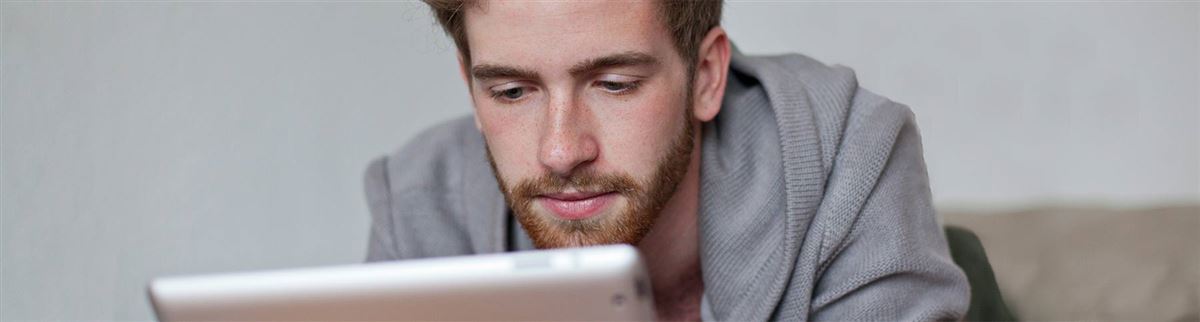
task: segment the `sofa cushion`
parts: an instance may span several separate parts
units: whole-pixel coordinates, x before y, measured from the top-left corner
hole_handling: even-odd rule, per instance
[[[943,212],[945,224],[962,226],[974,231],[983,243],[1005,300],[1016,315],[1026,320],[1200,320],[1200,206],[1182,206],[1135,210],[1075,209],[1056,208],[1004,213]]]

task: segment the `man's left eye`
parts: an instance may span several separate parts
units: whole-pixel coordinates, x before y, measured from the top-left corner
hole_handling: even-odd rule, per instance
[[[635,89],[638,85],[637,81],[626,82],[610,81],[605,81],[596,81],[596,85],[608,92],[615,93],[624,93]]]

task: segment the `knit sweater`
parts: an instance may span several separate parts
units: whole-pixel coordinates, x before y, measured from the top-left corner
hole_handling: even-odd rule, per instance
[[[743,321],[784,320],[958,320],[966,313],[969,297],[968,281],[949,256],[947,244],[936,219],[918,132],[910,109],[859,87],[851,69],[827,65],[801,55],[760,57],[734,54],[722,110],[713,121],[702,124],[699,232],[706,315],[718,320]],[[396,152],[372,161],[365,175],[365,189],[372,218],[367,261],[377,261],[501,252],[532,247],[504,202],[486,158],[482,136],[469,116],[432,127]]]

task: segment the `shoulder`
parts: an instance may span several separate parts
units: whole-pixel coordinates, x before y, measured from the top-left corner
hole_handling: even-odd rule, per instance
[[[446,191],[459,189],[458,185],[461,181],[457,180],[462,171],[455,171],[462,166],[467,154],[465,150],[482,143],[473,142],[482,140],[469,115],[440,123],[421,132],[405,144],[387,155],[381,156],[372,161],[368,167],[365,180],[370,181],[386,179],[386,187],[391,191],[424,190]]]
[[[848,140],[862,144],[862,138],[873,138],[872,142],[880,148],[889,148],[890,144],[881,134],[891,131],[897,131],[901,126],[914,123],[912,112],[908,107],[861,87],[853,70],[846,66],[826,64],[811,57],[799,54],[791,54],[768,56],[751,56],[738,54],[735,58],[733,65],[734,70],[753,75],[766,91],[780,121],[780,133],[815,137],[819,149],[805,150],[818,154],[824,171],[828,175]],[[790,114],[802,115],[795,122],[788,122],[785,117]]]
[[[896,102],[861,86],[853,69],[839,65],[828,65],[809,57],[797,54],[783,56],[793,73],[798,86],[802,88],[813,114],[814,121],[819,131],[819,137],[826,154],[824,161],[829,166],[841,151],[847,148],[857,148],[846,145],[868,143],[887,149],[902,126],[915,123],[912,111],[908,106]]]
[[[857,220],[870,200],[881,195],[895,195],[896,189],[880,189],[880,182],[888,178],[903,179],[904,190],[919,191],[923,194],[905,196],[923,204],[928,202],[928,184],[920,140],[912,112],[908,107],[859,86],[854,73],[849,67],[827,65],[803,55],[794,54],[769,57],[755,57],[743,61],[741,67],[755,74],[766,90],[777,115],[795,114],[794,122],[780,121],[780,133],[785,150],[790,134],[801,147],[793,158],[797,160],[817,160],[822,174],[820,200],[811,231],[818,231],[825,239],[821,257],[828,260],[848,233],[862,221]],[[894,211],[884,215],[894,216],[911,215],[927,216],[927,209],[913,212]],[[784,154],[786,165],[789,155]],[[801,173],[812,173],[806,169]]]
[[[951,260],[935,214],[921,140],[913,112],[909,107],[859,86],[852,70],[841,66],[830,66],[800,55],[775,57],[777,86],[791,88],[777,91],[801,97],[796,104],[785,104],[774,107],[800,110],[811,120],[820,148],[806,151],[809,155],[819,153],[826,174],[821,198],[803,246],[815,265],[814,277],[824,286],[814,292],[812,301],[814,319],[853,320],[870,320],[888,316],[914,320],[924,320],[940,317],[957,318],[966,310],[967,281]],[[908,303],[905,298],[932,298],[938,301]],[[873,308],[865,312],[861,309],[867,304]],[[814,133],[796,129],[792,133]]]
[[[486,234],[490,221],[481,219],[494,211],[477,211],[480,205],[496,208],[485,200],[496,199],[491,194],[475,191],[484,188],[496,189],[494,184],[488,185],[490,169],[487,169],[482,136],[475,127],[471,117],[467,116],[438,124],[420,133],[399,149],[371,161],[364,174],[364,189],[372,217],[372,238],[382,240],[379,253],[388,255],[370,255],[374,258],[398,259],[469,254],[492,248],[492,238],[470,238],[477,235]]]
[[[795,104],[784,104],[775,108],[804,109],[806,114],[811,116],[811,123],[819,143],[820,159],[826,175],[826,202],[831,196],[852,209],[865,202],[890,163],[913,163],[923,175],[925,171],[921,149],[920,137],[916,127],[915,116],[909,107],[860,86],[853,70],[845,66],[828,65],[798,53],[774,58],[780,66],[779,86],[788,87],[804,99]]]

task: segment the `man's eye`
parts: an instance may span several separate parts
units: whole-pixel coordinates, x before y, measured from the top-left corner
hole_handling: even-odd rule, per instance
[[[633,90],[640,84],[636,81],[627,82],[607,81],[597,81],[596,85],[600,87],[606,91],[613,93],[624,93]]]
[[[524,89],[519,87],[517,88],[511,88],[500,92],[503,97],[510,99],[516,99],[521,97],[524,93]]]
[[[510,101],[515,101],[526,95],[526,88],[518,86],[519,87],[513,87],[496,90],[492,90],[491,95],[494,98]]]

